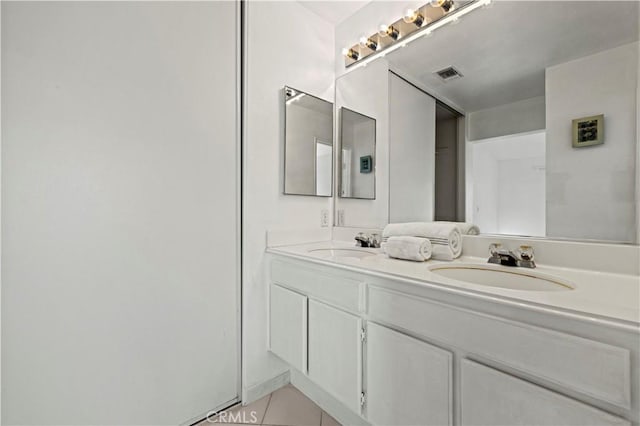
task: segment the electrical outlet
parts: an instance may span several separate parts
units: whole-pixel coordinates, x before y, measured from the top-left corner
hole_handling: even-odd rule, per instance
[[[328,227],[329,225],[329,213],[328,209],[324,209],[322,210],[321,211],[321,227]]]
[[[337,226],[344,226],[345,224],[345,212],[343,209],[339,209],[337,212]]]

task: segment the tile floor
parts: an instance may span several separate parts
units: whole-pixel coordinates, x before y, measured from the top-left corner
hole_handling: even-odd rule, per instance
[[[288,385],[244,407],[238,406],[228,410],[211,419],[200,422],[195,426],[209,426],[217,424],[238,425],[298,426],[340,426],[339,423],[299,391],[293,385]]]

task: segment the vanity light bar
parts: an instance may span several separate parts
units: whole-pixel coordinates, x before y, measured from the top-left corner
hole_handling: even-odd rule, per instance
[[[435,30],[449,23],[458,21],[460,17],[474,10],[490,4],[492,0],[471,0],[457,7],[452,0],[439,1],[434,0],[415,10],[407,10],[402,18],[390,25],[381,25],[378,32],[368,37],[361,37],[361,43],[342,50],[345,57],[345,66],[349,71],[366,65],[370,62],[408,44],[414,40],[430,34]],[[441,16],[435,19],[429,17],[434,16],[435,10],[441,10]]]

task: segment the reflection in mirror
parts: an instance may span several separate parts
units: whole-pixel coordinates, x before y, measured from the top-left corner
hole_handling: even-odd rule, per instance
[[[340,197],[345,198],[375,199],[375,162],[376,120],[341,106],[340,111],[340,165]]]
[[[398,99],[408,99],[407,95],[394,97],[394,75],[408,82],[402,89],[425,93],[463,115],[458,118],[458,151],[447,160],[450,165],[438,170],[438,157],[445,154],[437,140],[435,182],[427,182],[435,187],[434,218],[454,218],[478,224],[482,233],[638,243],[638,165],[639,161],[637,114],[639,110],[639,1],[512,1],[504,0],[467,14],[455,25],[444,26],[367,65],[372,68],[377,62],[388,64],[389,75],[367,80],[368,85],[380,91],[387,87],[389,115],[377,117],[379,126],[390,127],[388,144],[379,149],[378,163],[390,162],[391,175],[378,181],[380,194],[389,191],[389,212],[404,211],[406,204],[395,192],[409,187],[394,185],[394,170],[402,170],[402,164],[393,164],[400,121],[397,117]],[[430,113],[421,120],[411,118],[415,135],[431,134],[437,125]],[[344,93],[359,93],[345,86],[352,81],[344,78],[354,71],[347,70],[347,74],[339,78]],[[457,193],[456,202],[443,209],[443,195]],[[457,167],[457,173],[446,173]],[[383,217],[372,212],[371,217]]]
[[[332,196],[333,148],[333,104],[293,88],[284,87],[285,109],[285,149],[284,172],[284,193],[296,195]]]

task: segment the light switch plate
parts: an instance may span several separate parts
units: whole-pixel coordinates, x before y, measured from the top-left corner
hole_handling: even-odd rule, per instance
[[[339,209],[337,212],[337,226],[344,226],[345,222],[345,212],[343,209]]]

